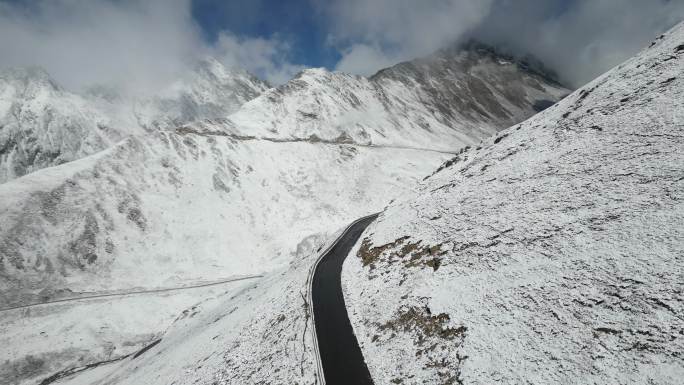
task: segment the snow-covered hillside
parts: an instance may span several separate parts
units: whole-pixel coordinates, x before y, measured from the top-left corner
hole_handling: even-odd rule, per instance
[[[269,85],[243,70],[233,68],[229,69],[225,67],[215,59],[208,57],[198,62],[194,70],[164,90],[157,96],[150,98],[136,101],[134,108],[136,117],[141,126],[148,128],[175,128],[189,122],[211,119],[223,118],[234,112],[246,102],[258,96],[269,88]]]
[[[283,264],[303,238],[322,229],[335,228],[352,218],[383,207],[389,197],[401,194],[449,155],[435,152],[302,143],[275,143],[267,141],[237,141],[226,136],[178,131],[128,138],[108,150],[74,162],[36,172],[0,186],[0,252],[2,256],[1,305],[32,302],[40,298],[60,296],[59,291],[93,291],[170,285],[177,281],[212,279],[258,272]]]
[[[194,312],[198,304],[216,298],[224,298],[244,285],[244,281],[218,285],[159,293],[119,296],[41,305],[30,308],[10,310],[0,313],[0,345],[0,385],[10,385],[39,383],[49,377],[73,368],[79,368],[98,362],[112,360],[137,352],[163,335],[167,328],[178,318]]]
[[[418,195],[389,206],[369,228],[344,265],[345,300],[363,352],[376,384],[481,384],[504,383],[552,384],[679,384],[684,376],[684,172],[684,24],[680,24],[637,56],[607,73],[546,111],[453,158],[422,184]]]
[[[38,68],[26,68],[0,71],[0,183],[26,174],[39,169],[67,162],[101,150],[122,139],[129,132],[122,130],[128,127],[105,114],[82,97],[64,90],[44,71]]]
[[[16,178],[36,170],[72,161],[108,148],[115,143],[130,135],[139,135],[147,131],[159,129],[172,129],[186,123],[206,119],[222,118],[237,110],[243,103],[254,98],[267,89],[268,85],[242,70],[228,70],[215,60],[208,58],[199,62],[195,69],[154,97],[128,97],[103,87],[93,87],[82,95],[64,89],[44,71],[38,68],[22,68],[10,69],[0,72],[0,183]]]
[[[487,47],[473,44],[440,51],[431,56],[390,67],[369,78],[318,69],[305,70],[285,85],[270,90],[246,104],[224,124],[226,130],[237,135],[263,137],[284,140],[320,140],[334,142],[431,148],[452,151],[469,144],[474,144],[504,128],[521,121],[553,103],[569,92],[546,75],[521,62],[500,54]]]
[[[217,278],[252,273],[283,264],[301,239],[312,233],[333,229],[360,215],[380,209],[390,199],[400,195],[448,157],[446,153],[409,149],[413,147],[455,149],[495,131],[503,122],[531,114],[535,100],[555,100],[566,90],[517,62],[507,62],[490,51],[472,47],[464,51],[442,51],[433,56],[383,71],[372,80],[319,70],[307,70],[297,78],[245,104],[230,120],[205,119],[209,116],[221,116],[266,88],[245,72],[227,70],[214,60],[203,60],[189,79],[182,79],[165,96],[137,105],[135,120],[140,128],[122,139],[118,130],[84,151],[71,155],[71,159],[106,148],[91,156],[0,185],[0,246],[1,304],[19,304],[77,292],[160,286],[179,281]],[[50,110],[71,98],[89,106],[83,99],[60,89],[42,72],[37,85],[43,104],[31,116],[51,115]],[[372,128],[376,140],[362,140],[337,126],[344,110]],[[52,143],[54,135],[72,131],[69,119],[60,121],[55,129],[17,124],[32,135],[49,134],[40,141],[32,141],[39,147]],[[113,98],[94,98],[95,110],[111,112],[128,102]],[[82,147],[81,139],[101,129],[86,127],[64,141]],[[297,124],[304,110],[316,115],[306,127]],[[66,114],[82,114],[85,108],[64,108]],[[435,124],[417,127],[414,123],[430,118]],[[477,123],[483,130],[476,132],[466,126]],[[379,121],[372,112],[377,107],[383,111]],[[22,110],[27,103],[14,103],[13,110]],[[9,141],[20,150],[26,145]],[[273,127],[291,132],[270,132]],[[507,79],[506,86],[496,85]]]
[[[301,311],[300,293],[294,291],[306,277],[306,262],[288,267],[292,257],[312,242],[312,234],[329,233],[362,215],[381,210],[391,199],[411,192],[419,181],[454,155],[450,153],[534,112],[540,101],[557,99],[566,92],[562,87],[521,65],[484,52],[472,51],[454,56],[453,68],[445,54],[406,64],[369,79],[311,69],[280,88],[268,90],[227,118],[222,118],[234,106],[264,90],[264,85],[242,73],[239,81],[209,60],[200,65],[197,77],[182,80],[165,94],[147,102],[132,102],[103,90],[91,90],[87,97],[68,94],[87,106],[66,110],[75,115],[91,109],[104,117],[115,116],[111,136],[103,137],[101,146],[75,155],[65,164],[44,168],[0,185],[0,308],[92,293],[164,287],[281,269],[268,275],[259,312],[265,314],[275,302],[287,314]],[[0,371],[39,378],[58,367],[120,357],[141,344],[141,339],[111,341],[85,338],[94,343],[90,353],[80,344],[73,344],[78,353],[57,343],[39,352],[46,365],[35,367],[35,357],[16,355],[5,361]],[[243,370],[241,379],[256,375],[251,366],[273,351],[265,344],[244,366],[234,360],[232,370]],[[281,330],[299,343],[307,318],[288,319]],[[234,323],[221,323],[220,327],[254,320],[255,308],[246,308]],[[270,313],[254,325],[263,334],[279,316]],[[68,314],[82,314],[83,310],[63,312],[64,329],[77,328],[81,319],[68,319]],[[40,336],[11,323],[28,346]],[[250,335],[236,331],[220,341],[241,338],[248,353]],[[54,96],[38,112],[45,114],[65,97]],[[283,370],[281,379],[309,376],[303,364],[299,374]],[[311,362],[308,340],[296,354]],[[509,79],[505,92],[493,83]],[[106,309],[99,307],[98,319],[107,319]],[[156,303],[148,311],[168,312]],[[66,124],[58,124],[58,133],[71,128]],[[18,339],[8,338],[6,344],[20,343]],[[445,110],[452,100],[455,112]],[[225,372],[222,378],[230,381],[233,375]],[[31,135],[46,127],[37,125]],[[283,339],[284,347],[296,343]],[[132,127],[129,132],[114,127]]]
[[[0,183],[40,169],[78,159],[105,149],[125,137],[159,129],[174,129],[185,124],[210,120],[223,120],[235,112],[219,129],[239,136],[291,140],[304,140],[426,148],[452,151],[468,144],[473,144],[557,101],[569,92],[548,76],[525,63],[497,53],[490,48],[472,44],[440,51],[432,56],[396,65],[368,78],[316,69],[306,70],[284,85],[274,89],[245,71],[226,68],[215,59],[205,58],[175,83],[151,97],[127,97],[104,87],[93,87],[82,95],[64,90],[41,69],[11,69],[0,72]]]
[[[58,384],[80,385],[109,384],[125,385],[152,384],[316,384],[316,363],[311,332],[312,322],[306,298],[308,272],[319,251],[331,243],[342,232],[331,232],[309,238],[299,254],[287,268],[271,273],[258,282],[252,282],[226,296],[206,301],[180,317],[163,336],[160,343],[137,358],[129,357],[119,362],[63,379]]]
[[[418,192],[390,205],[366,232],[345,263],[343,282],[348,310],[376,384],[560,383],[564,384],[609,383],[678,384],[684,373],[681,357],[683,321],[684,209],[681,203],[684,159],[679,148],[684,129],[681,67],[684,60],[684,25],[680,25],[636,57],[590,84],[542,114],[502,132],[480,148],[470,148],[447,162],[421,184]],[[306,275],[326,239],[329,244],[337,234],[310,238],[290,266],[244,288],[241,292],[200,307],[194,317],[181,318],[159,343],[143,355],[62,380],[64,384],[171,384],[314,383],[316,370],[306,300]]]

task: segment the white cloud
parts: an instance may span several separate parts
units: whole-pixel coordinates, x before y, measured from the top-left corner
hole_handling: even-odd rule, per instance
[[[34,65],[43,66],[59,81],[70,87],[78,87],[99,82],[115,84],[134,89],[151,87],[167,81],[185,67],[185,60],[198,55],[203,48],[196,28],[187,12],[188,0],[155,0],[143,2],[125,1],[116,2],[96,1],[53,0],[33,2],[26,6],[5,4],[0,7],[0,67]]]
[[[553,14],[554,2],[549,2],[540,7],[539,2],[534,0],[512,1],[500,1],[474,33],[477,37],[496,43],[508,45],[515,51],[532,53],[560,74],[563,79],[574,86],[580,86],[635,54],[657,36],[684,18],[684,2],[668,0],[578,0],[568,4],[562,13]]]
[[[419,2],[411,0],[350,0],[342,2],[330,2],[319,0],[314,0],[317,7],[328,18],[331,25],[331,42],[341,50],[342,57],[336,68],[362,74],[367,74],[379,70],[378,64],[384,66],[430,53],[457,39],[481,21],[488,13],[493,0],[424,0]]]
[[[288,46],[276,39],[261,39],[239,38],[224,32],[216,45],[209,45],[201,37],[199,27],[193,19],[190,10],[190,0],[39,0],[21,4],[0,2],[0,67],[37,65],[43,67],[59,82],[72,90],[98,83],[119,87],[126,91],[137,92],[153,91],[169,83],[191,67],[198,58],[209,55],[254,72],[276,83],[281,82],[291,73],[300,68],[287,62]]]
[[[329,40],[333,46],[338,48],[342,56],[336,69],[366,75],[390,64],[426,55],[447,44],[472,37],[491,43],[506,45],[519,54],[532,53],[553,69],[570,84],[578,86],[633,55],[651,39],[684,18],[684,1],[666,0],[544,0],[350,0],[342,2],[319,0],[312,0],[331,27]]]
[[[290,45],[274,36],[269,39],[259,38],[241,38],[229,33],[225,32],[220,34],[214,50],[216,58],[228,66],[234,66],[248,69],[274,84],[281,84],[292,78],[296,73],[304,69],[304,66],[293,64],[289,62]]]
[[[487,42],[505,45],[519,53],[528,52],[537,56],[573,85],[580,85],[632,55],[656,35],[684,17],[684,1],[666,0],[420,0],[311,0],[320,12],[322,26],[329,31],[329,44],[341,53],[336,69],[359,74],[369,75],[386,66],[428,54],[452,42],[473,36]],[[43,66],[57,81],[73,89],[99,82],[138,92],[154,90],[176,78],[190,67],[196,59],[207,55],[214,56],[226,64],[244,68],[276,84],[284,82],[304,67],[292,63],[290,45],[278,36],[259,38],[240,36],[224,31],[213,45],[204,40],[190,10],[191,0],[36,0],[20,3],[0,1],[0,67],[31,65]]]
[[[383,51],[380,47],[363,44],[355,44],[345,49],[340,60],[336,65],[336,69],[343,72],[369,76],[375,73],[379,69],[393,65],[400,61],[401,57]]]

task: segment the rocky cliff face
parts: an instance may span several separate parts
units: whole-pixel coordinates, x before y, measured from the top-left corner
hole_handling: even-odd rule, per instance
[[[542,113],[458,154],[423,182],[416,195],[390,205],[369,229],[344,266],[345,301],[375,383],[442,383],[465,384],[517,383],[551,384],[586,383],[677,383],[684,374],[681,353],[684,349],[684,241],[684,156],[680,148],[684,137],[684,24],[679,25],[637,56],[590,83]]]
[[[429,111],[434,112],[446,126],[458,127],[459,121],[480,122],[499,130],[525,119],[555,103],[560,95],[567,91],[555,80],[555,76],[540,65],[510,56],[499,52],[493,48],[473,41],[462,45],[457,45],[439,51],[431,56],[404,63],[379,71],[371,79],[389,89],[393,83],[399,83],[408,88],[413,88]],[[483,135],[491,135],[490,130]]]

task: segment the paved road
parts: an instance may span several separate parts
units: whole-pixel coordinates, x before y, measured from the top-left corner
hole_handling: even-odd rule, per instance
[[[429,148],[406,146],[377,145],[371,144],[362,144],[351,142],[344,142],[322,139],[300,138],[283,139],[263,137],[247,136],[234,134],[221,131],[197,131],[188,127],[184,127],[175,130],[177,134],[195,134],[207,136],[221,136],[228,137],[235,140],[242,141],[267,141],[277,143],[298,143],[303,142],[317,144],[324,144],[338,146],[350,146],[370,148],[376,148],[397,149],[423,151],[440,153],[454,155],[458,153],[460,149],[450,150],[440,150]]]
[[[233,282],[264,277],[261,275],[249,275],[204,283],[184,286],[161,288],[134,291],[130,291],[95,294],[85,294],[81,296],[75,297],[50,300],[43,302],[34,303],[9,307],[5,308],[0,308],[0,312],[39,306],[50,304],[68,302],[87,300],[110,297],[118,297],[156,293],[185,290],[213,286]]]
[[[365,385],[373,383],[348,317],[341,287],[341,278],[342,264],[352,248],[367,226],[377,218],[377,214],[366,218],[350,226],[347,230],[319,261],[315,269],[312,282],[312,301],[315,330],[318,342],[318,348],[323,368],[326,385]]]

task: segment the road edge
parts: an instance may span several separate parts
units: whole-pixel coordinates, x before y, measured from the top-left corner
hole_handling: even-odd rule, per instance
[[[310,268],[307,278],[307,292],[308,310],[312,321],[311,334],[313,339],[314,351],[314,355],[317,367],[317,376],[318,382],[322,385],[326,384],[318,343],[314,311],[313,307],[312,292],[313,277],[319,263],[329,252],[348,232],[355,224],[371,217],[377,216],[382,212],[376,212],[357,219],[348,225],[332,243],[324,250],[319,255],[316,260]]]

